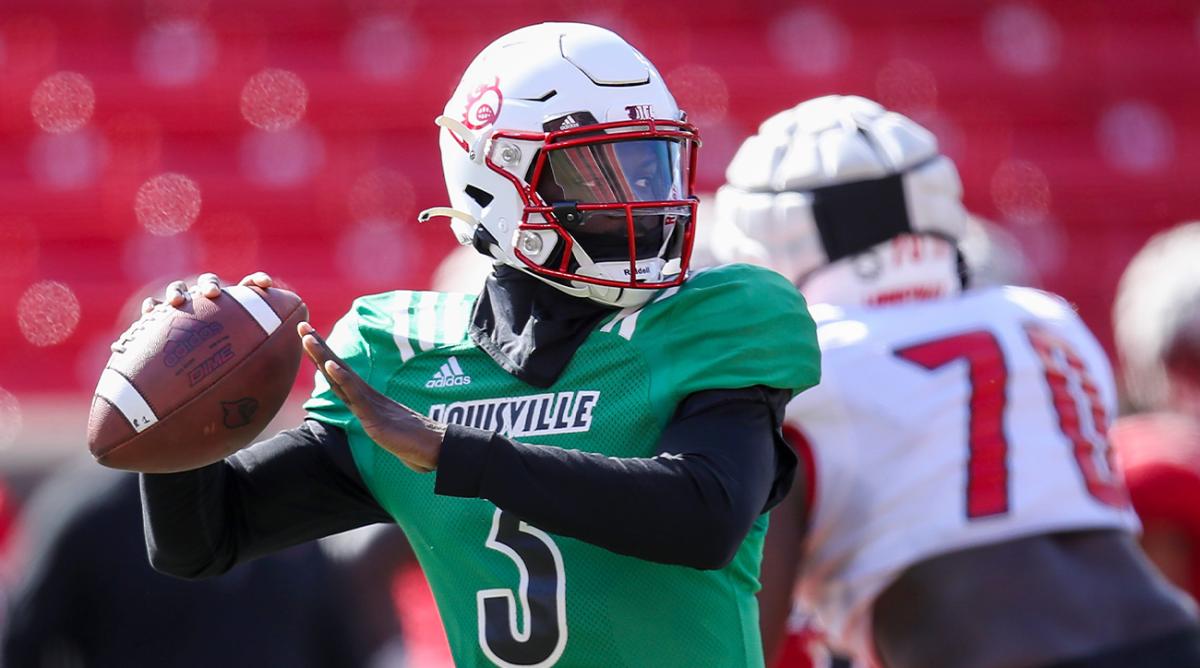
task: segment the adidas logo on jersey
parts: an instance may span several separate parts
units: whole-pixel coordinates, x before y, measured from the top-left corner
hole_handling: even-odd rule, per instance
[[[437,388],[469,385],[471,382],[471,377],[465,374],[455,357],[451,356],[425,385],[428,388]]]

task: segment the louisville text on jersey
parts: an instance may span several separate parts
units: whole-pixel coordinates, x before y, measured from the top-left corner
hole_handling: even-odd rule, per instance
[[[432,420],[493,431],[510,438],[528,436],[588,432],[591,426],[593,410],[600,397],[600,391],[567,391],[516,397],[507,397],[438,404],[430,407],[429,416]]]

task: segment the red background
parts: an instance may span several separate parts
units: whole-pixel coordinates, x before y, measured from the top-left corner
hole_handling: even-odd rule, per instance
[[[22,401],[48,392],[90,394],[110,341],[124,323],[120,305],[178,277],[212,268],[231,280],[255,268],[272,272],[308,300],[317,326],[326,328],[359,293],[428,286],[431,270],[454,242],[442,223],[416,224],[416,210],[445,203],[433,121],[470,58],[496,36],[524,24],[548,20],[585,20],[617,29],[654,61],[703,133],[701,188],[714,190],[736,145],[766,116],[814,95],[860,93],[908,114],[934,130],[962,173],[969,209],[1006,226],[1021,240],[1047,287],[1069,298],[1105,343],[1111,341],[1109,313],[1119,271],[1154,231],[1198,215],[1200,28],[1197,4],[1161,1],[964,2],[953,0],[836,3],[724,2],[453,2],[205,0],[6,0],[0,14],[0,362],[0,386]],[[139,188],[164,172],[182,174],[199,190],[199,214],[187,230],[169,237],[146,233],[135,210]],[[248,122],[300,110],[295,91],[242,104],[247,81],[269,67],[293,73],[308,94],[301,119],[288,129],[262,130]],[[34,91],[57,72],[80,73],[93,90],[94,110],[74,131],[47,132],[60,114],[81,116],[70,93],[38,102]],[[28,306],[23,330],[19,305],[31,286],[47,280],[65,284],[78,299],[80,316]],[[166,216],[195,204],[194,194],[150,191],[145,214]],[[33,345],[48,332],[57,345]]]

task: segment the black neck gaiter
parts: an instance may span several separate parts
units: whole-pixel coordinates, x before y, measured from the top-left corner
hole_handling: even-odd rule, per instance
[[[520,380],[540,388],[548,388],[554,384],[576,351],[603,317],[616,309],[584,298],[571,296],[517,269],[499,264],[489,277],[475,305],[469,332],[471,339],[499,365]]]

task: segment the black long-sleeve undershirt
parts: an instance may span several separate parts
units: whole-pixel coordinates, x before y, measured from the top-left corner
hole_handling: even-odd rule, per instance
[[[141,487],[144,529],[150,562],[157,570],[180,577],[195,578],[222,574],[238,563],[300,543],[374,523],[391,522],[392,518],[369,493],[355,466],[343,431],[309,419],[301,427],[285,431],[211,465],[190,471],[168,474],[141,474]]]
[[[763,390],[703,392],[687,398],[662,434],[656,456],[649,458],[614,458],[600,454],[519,443],[485,431],[451,425],[446,434],[454,442],[440,454],[436,492],[443,495],[484,498],[542,529],[595,544],[615,552],[654,561],[708,569],[724,567],[730,561],[756,518],[784,497],[791,481],[796,461],[787,446],[774,443],[778,418]]]
[[[435,492],[445,495],[485,498],[540,528],[645,560],[703,568],[718,568],[728,563],[755,519],[785,496],[797,463],[779,431],[789,393],[783,389],[750,388],[699,392],[684,400],[662,434],[654,458],[616,458],[553,447],[519,443],[488,432],[453,426],[446,433],[439,461]],[[368,524],[392,520],[368,491],[352,461],[345,433],[310,419],[299,428],[282,432],[221,462],[189,472],[142,476],[144,520],[150,561],[158,570],[182,577],[203,577],[225,572],[235,564],[297,543]]]

